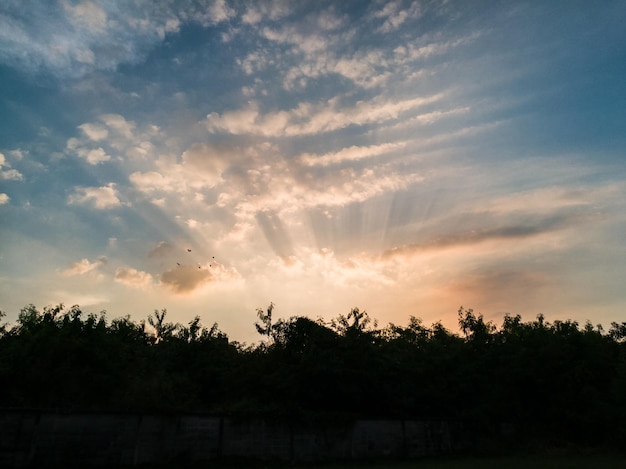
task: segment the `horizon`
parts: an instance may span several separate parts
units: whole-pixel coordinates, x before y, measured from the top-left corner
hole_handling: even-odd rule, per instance
[[[22,306],[79,305],[83,311],[144,319],[155,310],[167,309],[169,321],[186,324],[198,315],[206,327],[215,322],[233,341],[256,342],[256,310],[274,303],[276,317],[304,316],[328,320],[357,307],[382,323],[405,324],[410,315],[455,330],[459,306],[470,308],[497,324],[506,312],[531,321],[536,315],[605,325],[624,321],[626,260],[626,13],[624,2],[574,3],[423,1],[267,1],[253,2],[164,0],[152,3],[54,1],[6,2],[0,8],[0,309],[14,322]]]

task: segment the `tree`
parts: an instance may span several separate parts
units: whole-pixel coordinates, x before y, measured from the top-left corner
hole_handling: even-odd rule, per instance
[[[257,315],[260,319],[260,323],[256,322],[254,324],[256,329],[259,334],[266,337],[268,344],[273,340],[273,334],[276,329],[276,325],[272,323],[272,314],[275,306],[273,302],[271,302],[267,309],[265,313],[262,308],[257,308]]]
[[[148,323],[154,328],[156,332],[155,339],[155,344],[156,344],[171,337],[173,333],[180,325],[165,322],[165,317],[167,313],[167,309],[163,309],[159,312],[158,310],[154,310],[154,317],[151,315],[148,316]]]

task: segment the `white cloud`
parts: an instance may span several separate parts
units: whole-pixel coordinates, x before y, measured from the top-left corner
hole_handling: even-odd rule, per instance
[[[7,194],[3,193],[0,193],[0,205],[3,205],[8,203],[10,199],[10,198]]]
[[[128,267],[122,267],[116,269],[114,279],[116,282],[121,283],[128,286],[136,288],[146,288],[152,284],[152,276],[148,273],[141,271]]]
[[[118,196],[119,194],[114,183],[109,183],[108,185],[100,187],[78,187],[73,194],[69,196],[68,201],[69,204],[76,204],[80,205],[85,204],[91,204],[97,209],[107,209],[121,206],[122,204]]]

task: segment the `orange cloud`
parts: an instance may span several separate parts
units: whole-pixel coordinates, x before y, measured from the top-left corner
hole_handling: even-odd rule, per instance
[[[161,284],[178,294],[182,294],[189,293],[202,286],[210,282],[214,277],[207,268],[189,265],[179,265],[175,268],[164,272],[161,276]]]
[[[68,276],[77,275],[82,275],[94,270],[107,263],[107,257],[102,256],[93,262],[91,262],[85,258],[71,264],[70,267],[63,271],[63,274]]]

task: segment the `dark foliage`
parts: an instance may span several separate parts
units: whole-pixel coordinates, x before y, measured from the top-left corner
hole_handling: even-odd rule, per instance
[[[145,322],[132,322],[128,316],[108,321],[105,313],[84,315],[78,306],[37,308],[31,304],[22,309],[15,325],[0,324],[0,401],[4,407],[147,412],[209,412],[236,416],[308,421],[362,417],[458,420],[469,422],[486,431],[506,424],[518,429],[518,434],[550,438],[581,445],[622,444],[626,441],[622,423],[626,415],[626,323],[613,323],[608,333],[588,323],[581,328],[574,320],[547,322],[542,315],[527,323],[518,316],[505,316],[500,328],[470,310],[459,309],[460,334],[451,333],[438,323],[429,327],[413,316],[406,327],[391,324],[381,329],[366,313],[355,309],[327,323],[303,317],[273,320],[274,305],[257,311],[259,322],[255,325],[263,341],[250,347],[232,341],[215,325],[205,329],[197,317],[186,326],[166,322],[166,310],[156,311]]]

